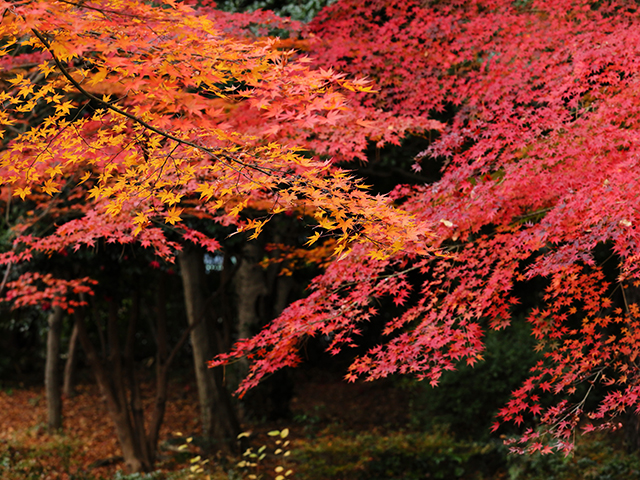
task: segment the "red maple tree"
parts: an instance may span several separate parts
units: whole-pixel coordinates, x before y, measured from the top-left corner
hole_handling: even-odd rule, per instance
[[[637,179],[638,68],[637,7],[634,2],[534,1],[513,3],[505,0],[433,3],[393,0],[343,0],[325,9],[309,27],[292,26],[306,36],[309,58],[285,49],[282,42],[240,34],[244,19],[228,23],[228,15],[169,1],[163,9],[136,2],[2,2],[3,80],[10,85],[0,99],[7,106],[0,116],[7,142],[0,163],[6,195],[30,199],[37,190],[58,199],[69,189],[85,198],[77,218],[60,225],[52,236],[30,236],[22,229],[16,250],[3,255],[4,264],[26,261],[33,250],[44,252],[93,244],[97,238],[140,243],[168,259],[181,246],[168,240],[161,225],[176,225],[182,236],[216,250],[217,241],[180,225],[187,213],[259,233],[269,217],[286,210],[306,211],[318,224],[309,244],[332,237],[334,259],[312,285],[308,297],[293,304],[258,336],[242,342],[215,364],[248,354],[253,366],[242,388],[249,388],[273,370],[298,363],[297,348],[306,336],[328,335],[333,353],[357,341],[360,325],[377,314],[375,299],[389,296],[405,311],[385,326],[386,342],[354,361],[347,378],[378,378],[394,373],[412,373],[435,384],[443,371],[482,359],[482,330],[508,327],[519,299],[514,288],[542,278],[541,303],[528,316],[545,357],[500,415],[519,425],[527,414],[540,416],[541,429],[528,430],[514,449],[533,451],[570,450],[570,433],[578,426],[586,430],[616,426],[615,416],[639,406],[637,267],[638,238]],[[367,139],[396,142],[407,131],[438,130],[435,140],[414,165],[437,159],[445,164],[440,181],[430,185],[398,185],[388,197],[368,195],[359,182],[329,161],[301,153],[301,147],[342,160],[362,158]],[[574,398],[578,384],[603,386],[605,394],[597,409],[585,412],[585,397]],[[593,255],[598,244],[610,251],[613,275]],[[549,391],[562,397],[558,404],[543,411],[538,393]],[[248,207],[266,212],[262,218],[240,215]],[[259,13],[262,26],[282,20]]]
[[[342,1],[323,10],[309,27],[314,35],[316,62],[371,77],[377,92],[362,98],[361,105],[379,108],[394,118],[435,115],[446,120],[446,126],[413,167],[435,160],[444,163],[441,179],[432,185],[400,185],[389,195],[431,233],[424,242],[440,253],[425,255],[406,244],[398,253],[378,258],[359,246],[333,263],[313,283],[308,297],[295,303],[255,338],[240,342],[229,355],[220,357],[214,365],[244,354],[252,360],[252,370],[241,389],[248,388],[275,369],[298,363],[297,348],[305,337],[321,334],[332,337],[332,353],[357,341],[360,325],[377,314],[375,298],[390,297],[405,310],[384,327],[385,341],[354,361],[346,378],[378,378],[395,373],[411,373],[436,384],[440,375],[462,361],[472,364],[482,358],[482,331],[509,327],[520,300],[516,291],[543,282],[539,306],[527,314],[544,357],[499,416],[520,425],[527,414],[539,418],[540,428],[527,430],[513,449],[519,451],[569,450],[574,429],[617,428],[620,413],[640,411],[639,329],[637,304],[639,225],[637,194],[638,146],[638,6],[632,2],[545,1],[515,2],[502,1],[436,2],[381,0]],[[586,399],[596,385],[605,395],[596,408],[586,411]],[[560,402],[546,410],[540,404],[540,392],[556,393]],[[606,261],[593,253],[599,245],[608,252]]]

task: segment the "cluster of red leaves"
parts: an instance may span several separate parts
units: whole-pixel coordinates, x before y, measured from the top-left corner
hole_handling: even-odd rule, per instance
[[[640,412],[640,388],[638,308],[632,299],[616,309],[613,301],[639,277],[640,215],[637,198],[640,151],[638,146],[640,53],[638,7],[634,2],[534,1],[516,4],[503,0],[435,3],[387,0],[341,1],[323,11],[311,27],[323,41],[317,60],[369,75],[379,92],[362,100],[399,117],[448,110],[451,118],[420,160],[445,159],[442,179],[431,186],[398,186],[392,195],[418,222],[437,234],[427,240],[442,251],[440,256],[422,258],[411,247],[380,260],[357,248],[314,281],[310,296],[294,304],[254,339],[244,341],[224,360],[247,354],[254,362],[245,389],[274,369],[297,363],[296,349],[306,335],[329,335],[332,351],[351,344],[361,325],[375,314],[374,301],[387,295],[402,306],[411,287],[414,291],[403,313],[387,324],[385,342],[354,362],[347,377],[379,378],[394,373],[412,373],[436,383],[441,373],[464,359],[471,364],[482,357],[482,328],[506,328],[519,301],[513,287],[540,278],[547,286],[539,308],[528,314],[545,359],[532,371],[532,376],[500,414],[502,419],[520,424],[526,415],[539,417],[540,428],[526,432],[516,451],[571,449],[571,432],[579,425],[587,430],[618,425],[613,419],[624,411]],[[585,399],[575,395],[578,384],[605,388],[605,398],[595,410],[585,411]],[[596,245],[608,246],[619,275],[607,281],[593,254]],[[559,403],[545,412],[539,403],[540,391],[559,395]]]
[[[44,275],[36,272],[26,272],[13,281],[6,284],[7,292],[2,301],[10,302],[13,308],[19,308],[27,306],[41,306],[45,310],[55,306],[72,313],[76,307],[87,305],[85,300],[77,300],[85,295],[94,295],[92,287],[99,282],[87,277],[78,279],[68,280],[57,278],[48,273]]]

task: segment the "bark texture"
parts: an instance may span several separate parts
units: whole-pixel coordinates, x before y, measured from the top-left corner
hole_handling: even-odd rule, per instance
[[[48,317],[48,325],[46,363],[45,368],[45,386],[47,402],[48,422],[48,428],[51,433],[62,428],[62,410],[60,366],[60,346],[63,314],[63,310],[59,307],[54,307]]]
[[[247,338],[255,334],[271,320],[279,315],[288,304],[288,298],[294,284],[292,277],[279,275],[281,267],[274,265],[265,270],[260,264],[265,252],[261,244],[255,241],[247,241],[243,247],[240,261],[234,281],[237,300],[238,338]],[[245,420],[266,418],[270,421],[288,417],[290,413],[289,403],[292,396],[292,383],[286,370],[279,370],[243,396],[240,412]],[[243,359],[237,363],[240,377],[246,376],[249,364]],[[278,243],[280,239],[276,237],[274,242]]]
[[[63,394],[67,399],[75,395],[75,377],[77,365],[78,349],[78,328],[75,322],[70,338],[64,372],[63,387]]]
[[[226,450],[233,449],[236,438],[240,430],[238,420],[219,368],[215,370],[208,368],[208,361],[221,351],[222,344],[224,344],[224,329],[217,328],[218,319],[212,308],[212,297],[207,296],[206,276],[204,265],[204,251],[187,246],[179,256],[188,323],[191,329],[190,337],[200,405],[203,434],[211,443],[211,447]]]
[[[159,434],[164,417],[167,397],[169,369],[177,353],[187,341],[191,329],[186,329],[173,348],[169,350],[166,320],[166,291],[163,273],[158,279],[153,311],[155,315],[155,338],[157,346],[156,363],[156,387],[150,412],[145,413],[140,385],[136,372],[134,355],[136,334],[140,313],[140,300],[138,292],[132,292],[127,326],[122,349],[119,328],[119,305],[114,299],[108,302],[106,312],[106,335],[99,335],[101,351],[96,348],[89,335],[84,311],[80,309],[76,311],[76,323],[78,331],[78,338],[84,350],[89,364],[94,374],[109,415],[113,422],[121,448],[127,470],[131,472],[151,471],[156,460]],[[100,318],[94,318],[99,327]],[[98,308],[93,308],[94,313],[100,312]]]

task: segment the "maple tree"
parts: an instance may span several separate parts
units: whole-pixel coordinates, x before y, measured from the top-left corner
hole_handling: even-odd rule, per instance
[[[426,162],[443,162],[442,178],[431,185],[398,185],[389,195],[434,235],[424,241],[440,253],[427,255],[406,244],[401,251],[379,258],[358,244],[346,257],[334,260],[312,284],[308,297],[296,302],[254,338],[239,342],[231,353],[217,358],[214,366],[247,354],[253,364],[241,392],[278,368],[299,364],[298,347],[307,337],[321,334],[333,340],[328,350],[334,353],[356,343],[363,324],[377,315],[376,299],[391,298],[404,311],[385,325],[383,343],[354,360],[346,379],[383,377],[395,373],[411,373],[436,385],[443,371],[453,369],[460,360],[472,364],[482,359],[482,330],[508,328],[520,300],[517,293],[528,285],[544,284],[539,305],[527,314],[544,357],[500,413],[501,420],[521,425],[527,415],[538,418],[538,428],[528,429],[511,447],[520,452],[571,450],[573,430],[618,428],[620,414],[640,412],[638,356],[638,228],[637,189],[638,59],[638,7],[634,2],[544,1],[511,2],[505,1],[435,2],[380,0],[358,1],[344,0],[323,10],[311,25],[316,63],[366,75],[373,80],[376,92],[361,99],[362,105],[382,109],[388,116],[436,117],[447,124],[413,166],[418,172]],[[547,391],[560,398],[550,409],[542,406],[539,398]],[[596,408],[588,408],[587,399],[595,386],[603,395]],[[609,253],[602,259],[593,252],[600,245]]]
[[[93,246],[99,241],[141,244],[169,261],[184,240],[214,251],[220,242],[184,223],[186,217],[209,219],[257,236],[271,216],[286,211],[309,216],[316,224],[308,243],[333,256],[304,299],[295,302],[257,336],[242,341],[214,365],[247,355],[252,366],[242,390],[279,368],[299,363],[298,347],[308,336],[326,335],[333,353],[356,342],[362,324],[377,315],[376,299],[391,298],[403,312],[384,326],[385,342],[354,361],[346,378],[373,378],[408,372],[436,384],[442,372],[462,361],[473,364],[482,358],[484,328],[508,328],[518,301],[517,288],[543,278],[542,303],[527,315],[545,357],[499,415],[520,425],[527,414],[539,417],[540,428],[526,431],[514,449],[524,451],[570,450],[572,430],[616,427],[619,413],[638,410],[638,342],[636,197],[637,51],[637,6],[632,2],[591,3],[583,0],[435,2],[387,0],[344,0],[324,9],[308,27],[261,12],[243,16],[168,1],[163,8],[136,2],[2,2],[2,58],[4,150],[0,162],[6,212],[13,196],[37,203],[17,224],[15,247],[0,258],[6,266],[28,261],[32,255]],[[367,142],[397,142],[407,132],[433,132],[434,141],[415,163],[414,170],[435,159],[444,163],[441,179],[430,185],[399,185],[387,196],[373,196],[336,162],[364,160]],[[244,27],[254,22],[265,35],[271,25],[292,30],[305,40],[297,43],[250,36]],[[53,207],[69,215],[51,234],[30,233]],[[603,387],[604,396],[596,408],[587,412],[580,385]],[[562,400],[543,410],[539,393],[551,391]],[[605,245],[611,255],[604,266],[593,257],[596,246]],[[307,57],[288,49],[292,44],[309,50]]]
[[[4,72],[16,73],[5,80],[10,87],[1,97],[6,107],[0,120],[11,143],[1,158],[6,195],[26,199],[38,188],[50,197],[46,212],[62,200],[74,199],[72,219],[59,226],[54,234],[41,237],[24,233],[41,218],[29,211],[16,241],[22,249],[4,254],[4,265],[28,259],[32,251],[55,252],[67,247],[94,246],[97,238],[124,243],[136,241],[168,259],[180,245],[167,240],[160,225],[180,225],[183,213],[238,226],[238,231],[260,232],[269,216],[294,207],[315,210],[322,227],[339,235],[336,253],[344,251],[352,241],[365,236],[384,248],[396,251],[401,244],[389,241],[398,233],[416,241],[408,216],[389,208],[387,200],[370,197],[357,182],[328,162],[302,155],[300,146],[345,157],[360,155],[369,137],[395,142],[407,129],[422,127],[410,118],[388,125],[386,119],[372,120],[373,112],[347,108],[345,92],[371,90],[363,80],[349,79],[329,69],[310,69],[306,58],[290,59],[292,51],[281,49],[277,40],[252,40],[227,34],[235,25],[232,16],[204,7],[196,11],[182,2],[165,9],[134,3],[125,6],[34,3],[3,3]],[[186,227],[179,229],[183,237],[214,252],[220,243]],[[268,25],[283,21],[259,12],[248,19],[237,20],[238,29],[250,21]],[[240,219],[240,213],[248,207],[266,210],[262,218]],[[271,140],[297,138],[298,146],[289,147]],[[348,127],[351,135],[341,133]]]
[[[145,429],[131,363],[137,305],[134,294],[126,344],[121,359],[116,299],[107,300],[108,359],[105,365],[89,338],[84,317],[96,280],[90,277],[60,278],[53,272],[39,272],[32,261],[47,256],[74,256],[68,262],[82,262],[82,249],[94,250],[110,243],[135,244],[170,262],[189,243],[213,252],[220,248],[219,240],[189,226],[185,219],[210,220],[256,237],[274,215],[288,210],[311,215],[319,227],[308,243],[317,241],[322,231],[336,238],[331,253],[339,257],[359,243],[372,255],[383,257],[410,243],[421,243],[424,234],[407,213],[392,206],[388,198],[368,194],[363,184],[335,165],[335,160],[361,158],[369,139],[397,142],[405,131],[439,124],[430,120],[396,117],[352,103],[351,92],[370,92],[368,81],[314,66],[277,39],[265,37],[270,27],[301,29],[300,25],[268,14],[234,15],[214,10],[212,6],[167,1],[163,5],[113,1],[89,2],[0,2],[3,15],[0,30],[1,80],[5,89],[0,95],[3,147],[0,157],[0,168],[5,220],[12,233],[12,244],[0,257],[7,269],[1,290],[15,307],[47,304],[74,314],[81,342],[103,392],[130,470],[148,470],[152,466],[162,414],[168,364],[189,330],[170,353],[159,348],[158,396],[148,433]],[[190,306],[202,301],[189,295],[188,284],[197,274],[185,266],[188,250],[180,255],[192,341],[201,321]],[[333,155],[334,161],[305,153],[311,149],[318,155]],[[12,269],[22,275],[9,283]],[[132,390],[127,398],[125,380]]]

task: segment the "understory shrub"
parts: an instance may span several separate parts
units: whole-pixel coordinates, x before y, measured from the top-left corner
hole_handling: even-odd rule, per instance
[[[460,441],[444,432],[422,433],[395,432],[383,435],[372,432],[357,433],[351,432],[334,432],[329,428],[318,434],[313,442],[306,443],[293,453],[298,464],[296,468],[297,478],[309,480],[321,479],[362,480],[378,480],[440,478],[447,479],[451,478],[488,479],[484,474],[490,464],[494,464],[489,470],[496,468],[495,462],[500,462],[500,447],[494,444],[483,444]]]

